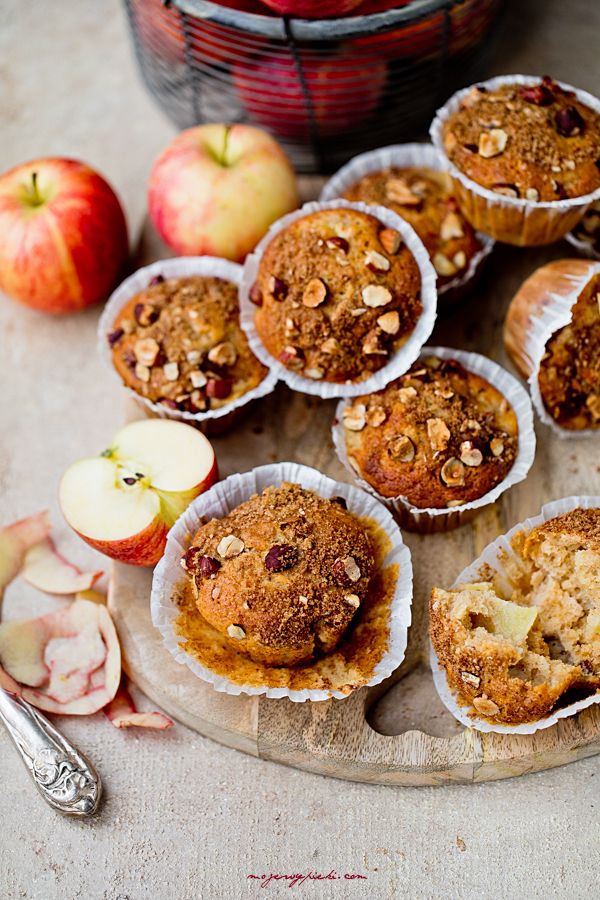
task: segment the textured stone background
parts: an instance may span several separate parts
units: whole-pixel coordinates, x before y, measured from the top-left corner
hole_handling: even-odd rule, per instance
[[[179,725],[167,735],[120,733],[100,718],[60,722],[66,733],[89,752],[103,774],[107,797],[99,818],[90,822],[63,821],[39,800],[5,734],[0,732],[0,896],[7,898],[141,900],[188,900],[263,896],[258,883],[246,880],[249,873],[354,872],[368,876],[366,881],[308,882],[293,889],[295,895],[326,898],[480,898],[597,897],[600,874],[599,791],[600,757],[516,780],[469,787],[402,789],[356,785],[317,777],[252,759],[203,739]],[[133,230],[140,226],[145,202],[144,186],[151,161],[174,131],[144,92],[134,68],[122,10],[117,0],[3,1],[0,5],[0,169],[39,155],[60,154],[84,158],[108,176],[123,198]],[[122,419],[121,397],[104,377],[93,351],[97,309],[62,321],[43,319],[0,298],[0,474],[1,520],[8,521],[50,504],[61,540],[80,563],[92,562],[92,553],[63,529],[55,501],[57,481],[68,462],[102,446]],[[514,0],[494,71],[548,73],[600,93],[600,5],[594,0]],[[13,589],[4,608],[7,617],[41,608],[31,595]],[[285,897],[291,892],[280,884],[270,884],[264,896]]]

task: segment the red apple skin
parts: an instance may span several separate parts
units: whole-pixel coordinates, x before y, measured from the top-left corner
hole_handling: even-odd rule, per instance
[[[89,545],[110,558],[120,562],[142,567],[155,566],[162,557],[165,549],[167,535],[171,526],[157,517],[147,528],[128,538],[117,541],[107,541],[95,540],[74,529],[77,534]],[[193,497],[198,496],[206,491],[219,480],[218,464],[215,456],[212,468],[204,480],[192,490]]]
[[[342,17],[356,10],[364,0],[261,0],[265,5],[280,15],[285,15],[300,18],[313,19]]]
[[[362,57],[360,67],[340,55],[322,59],[307,55],[302,59],[307,87],[310,95],[319,136],[326,137],[353,130],[375,111],[386,82],[386,67],[384,62],[375,57]],[[234,80],[240,99],[253,119],[283,137],[294,139],[310,138],[309,116],[299,76],[293,59],[272,55],[263,55],[244,65],[238,64],[234,70]]]
[[[69,159],[47,158],[26,163],[0,175],[0,290],[26,305],[47,313],[59,314],[77,311],[106,297],[122,273],[129,254],[126,220],[117,196],[104,178],[84,163]],[[33,180],[36,173],[39,204],[34,205]]]
[[[299,203],[298,190],[293,169],[283,150],[272,137],[260,129],[245,125],[209,124],[195,127],[180,133],[157,159],[151,171],[148,190],[148,214],[163,241],[178,255],[213,255],[241,262],[263,236],[272,222],[296,208]],[[218,156],[226,145],[227,162],[220,162]]]

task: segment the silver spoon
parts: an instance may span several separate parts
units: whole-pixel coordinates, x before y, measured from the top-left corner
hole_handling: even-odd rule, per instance
[[[43,715],[21,698],[12,693],[0,688],[0,717],[14,743],[36,786],[49,805],[66,815],[77,816],[87,816],[97,812],[102,792],[101,780],[93,765]]]

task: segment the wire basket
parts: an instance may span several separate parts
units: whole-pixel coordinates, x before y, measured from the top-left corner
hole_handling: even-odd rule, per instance
[[[311,20],[276,16],[257,0],[223,0],[237,8],[202,0],[124,0],[143,80],[173,122],[182,129],[203,122],[245,122],[264,127],[283,144],[299,172],[331,172],[362,151],[412,138],[425,128],[437,106],[458,88],[475,80],[481,73],[503,0],[397,0],[397,9],[384,9],[387,0],[368,0],[359,7],[364,14],[346,18]]]

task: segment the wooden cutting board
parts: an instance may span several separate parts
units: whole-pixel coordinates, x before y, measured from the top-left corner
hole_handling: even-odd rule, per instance
[[[493,780],[548,768],[600,753],[600,705],[531,736],[481,734],[458,724],[443,707],[436,694],[427,661],[427,599],[432,585],[449,586],[460,572],[496,536],[540,509],[544,502],[570,494],[600,494],[599,440],[562,441],[537,422],[537,456],[528,478],[470,524],[450,533],[424,536],[404,533],[412,553],[415,578],[413,617],[406,660],[390,680],[375,688],[358,691],[347,700],[297,704],[282,700],[219,694],[171,657],[151,623],[149,607],[151,572],[117,564],[114,569],[108,600],[122,641],[126,668],[133,681],[170,715],[203,735],[250,754],[325,775],[364,782],[415,785]],[[350,480],[334,455],[329,433],[335,402],[322,402],[279,386],[234,432],[212,440],[223,477],[267,462],[293,460],[312,466],[339,480]],[[481,283],[471,298],[440,316],[430,343],[459,347],[484,353],[512,371],[501,344],[502,321],[509,301],[522,280],[546,261],[573,255],[568,244],[529,250],[497,246]],[[139,265],[170,254],[146,229],[141,243]],[[314,178],[303,181],[305,198],[317,196],[321,181]]]

